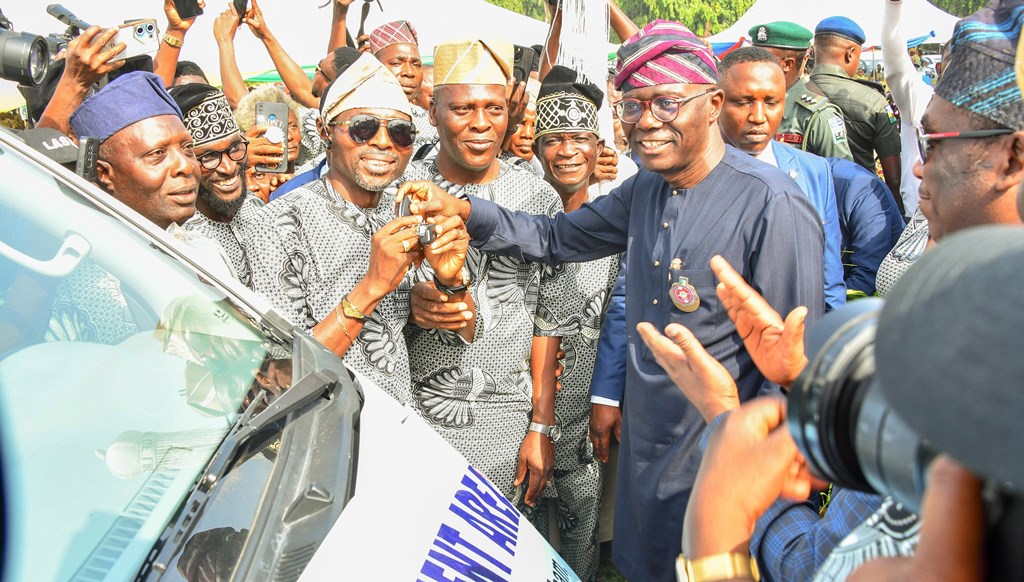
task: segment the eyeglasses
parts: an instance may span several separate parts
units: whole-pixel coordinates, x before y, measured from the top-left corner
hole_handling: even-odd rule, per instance
[[[243,160],[246,155],[248,143],[247,139],[243,139],[233,143],[227,149],[216,151],[208,151],[196,157],[204,169],[211,170],[217,169],[222,161],[222,156],[226,154],[230,160],[238,162]]]
[[[330,127],[339,126],[348,126],[348,133],[352,140],[358,144],[362,144],[368,142],[376,136],[380,129],[382,121],[386,121],[386,127],[389,138],[394,145],[403,148],[411,147],[417,134],[417,130],[412,122],[398,119],[392,119],[386,120],[369,115],[357,115],[346,121],[329,123]]]
[[[920,157],[921,157],[922,164],[926,162],[934,146],[930,142],[946,139],[976,139],[993,137],[1012,134],[1014,130],[1006,128],[982,130],[958,132],[925,133],[921,126],[916,127]]]
[[[659,121],[667,123],[675,120],[683,106],[696,99],[714,92],[715,88],[710,88],[705,91],[687,98],[679,98],[668,96],[658,96],[651,100],[642,100],[631,98],[624,98],[615,104],[615,110],[622,123],[634,124],[640,121],[645,107],[649,106],[654,117]]]

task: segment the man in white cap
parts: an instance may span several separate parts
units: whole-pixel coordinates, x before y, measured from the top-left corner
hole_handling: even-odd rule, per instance
[[[416,406],[427,422],[511,499],[515,485],[529,483],[523,501],[533,507],[551,477],[554,463],[553,441],[559,437],[554,410],[557,338],[534,338],[534,317],[544,309],[536,300],[540,287],[561,276],[561,271],[472,250],[466,260],[465,278],[454,288],[422,272],[411,300],[413,325],[406,329]],[[434,58],[435,90],[429,113],[440,137],[437,158],[411,162],[403,180],[423,180],[416,187],[440,189],[463,199],[486,198],[512,210],[546,214],[562,207],[554,189],[529,171],[519,170],[498,158],[508,123],[508,89],[514,50],[508,42],[477,39],[440,44]],[[450,308],[447,315],[437,315],[453,302],[446,295],[476,297],[475,339],[469,347],[452,337],[452,331],[475,325],[469,311]]]
[[[402,331],[409,314],[407,272],[421,253],[434,268],[439,281],[455,285],[460,277],[468,240],[463,230],[446,223],[445,234],[426,249],[420,245],[415,226],[421,221],[416,217],[395,217],[394,197],[381,197],[382,191],[406,170],[415,136],[409,104],[396,78],[371,56],[364,54],[339,76],[328,89],[321,108],[320,131],[328,147],[328,174],[279,198],[261,210],[266,226],[252,254],[254,288],[268,297],[292,322],[308,331],[343,358],[347,366],[371,380],[402,403],[409,401],[409,366]]]

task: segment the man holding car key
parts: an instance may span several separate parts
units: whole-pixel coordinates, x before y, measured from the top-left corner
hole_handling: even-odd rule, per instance
[[[260,225],[252,243],[253,288],[267,296],[282,313],[342,357],[350,368],[374,382],[401,403],[411,401],[407,350],[402,332],[408,318],[409,271],[415,263],[426,258],[441,281],[454,286],[460,278],[469,240],[459,220],[442,223],[444,233],[428,246],[421,246],[417,227],[423,220],[418,216],[396,217],[395,198],[381,195],[385,188],[403,174],[412,154],[415,135],[407,100],[396,78],[371,55],[364,54],[336,78],[326,91],[318,126],[327,145],[328,174],[288,193],[260,209]]]

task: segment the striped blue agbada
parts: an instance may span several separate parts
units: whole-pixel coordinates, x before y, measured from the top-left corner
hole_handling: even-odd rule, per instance
[[[1016,50],[1024,17],[1024,4],[1019,0],[994,0],[977,12],[959,21],[950,40],[950,53],[945,71],[936,88],[936,94],[957,106],[1011,129],[1024,131],[1024,101],[1016,83],[1014,65]]]

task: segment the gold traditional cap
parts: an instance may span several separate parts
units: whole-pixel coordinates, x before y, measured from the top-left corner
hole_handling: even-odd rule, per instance
[[[411,106],[397,78],[373,56],[364,52],[359,58],[346,69],[331,85],[321,111],[322,121],[328,123],[341,113],[351,109],[366,108],[392,109],[412,117]]]
[[[442,43],[434,50],[434,86],[458,84],[506,85],[511,76],[514,53],[514,47],[510,42],[498,39],[474,39]]]

